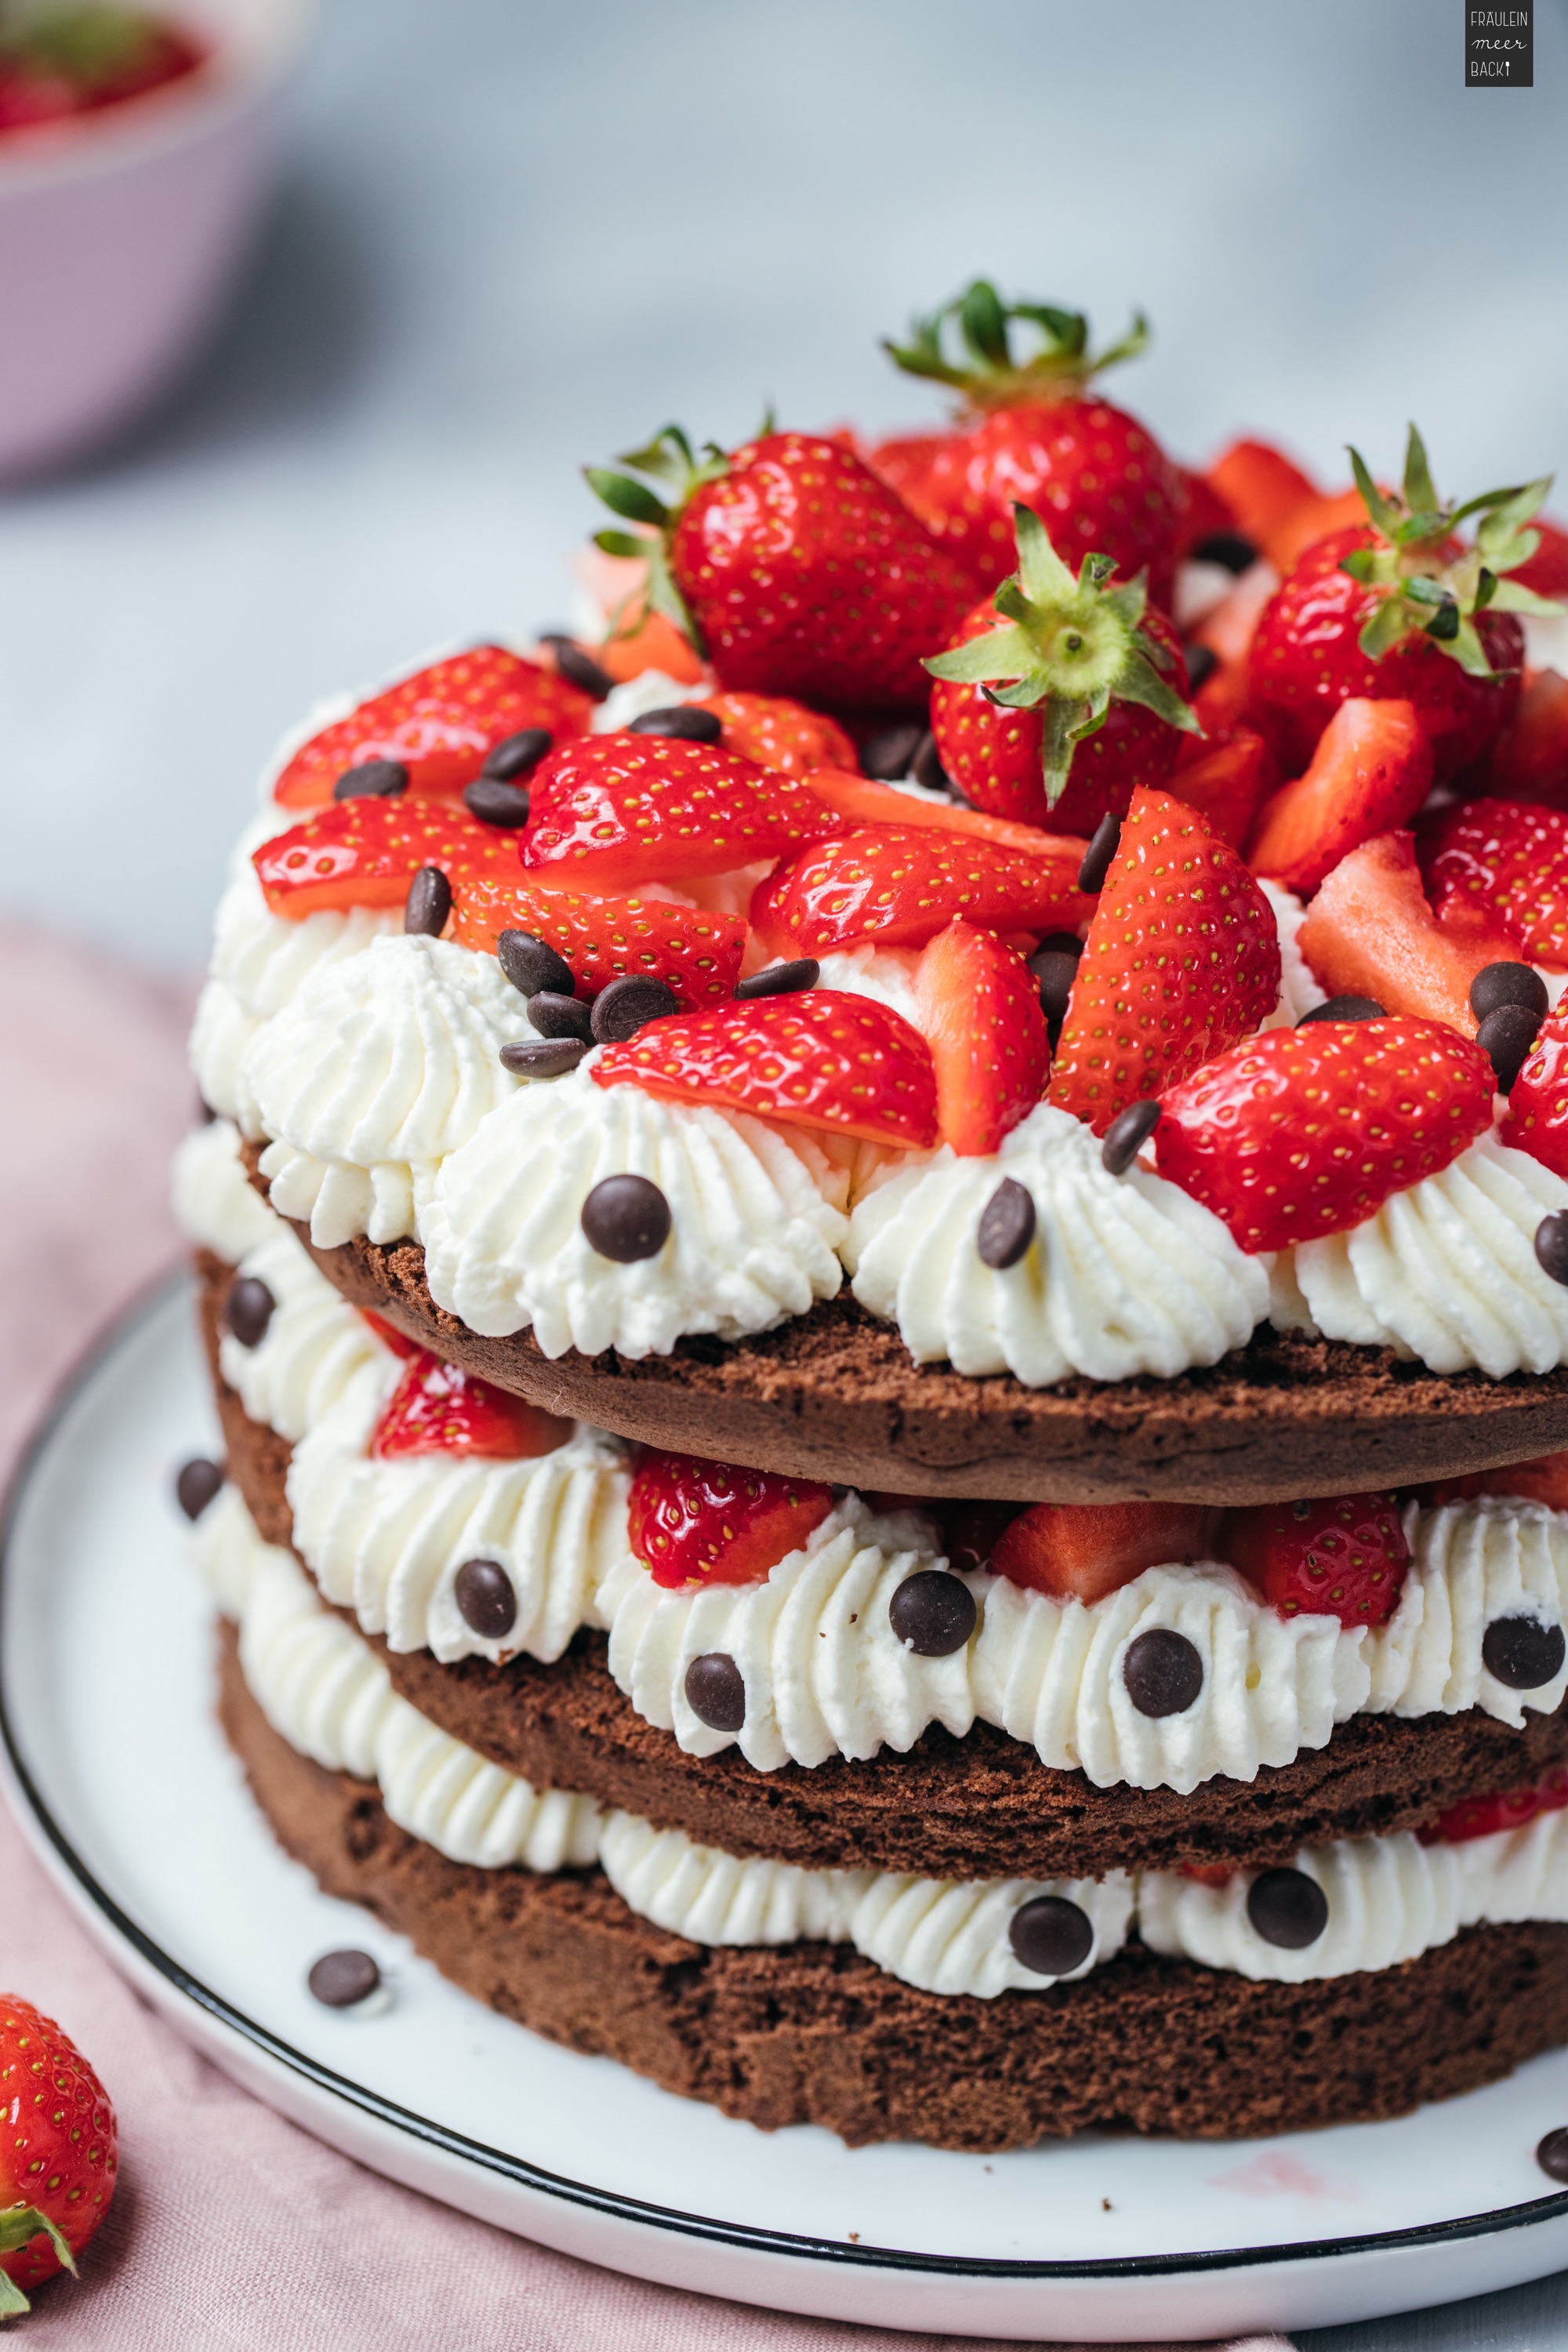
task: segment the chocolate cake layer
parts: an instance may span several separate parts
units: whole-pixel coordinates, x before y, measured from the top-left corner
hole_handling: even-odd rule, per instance
[[[923,1994],[843,1946],[705,1948],[635,1916],[597,1871],[542,1877],[514,1867],[491,1873],[449,1862],[392,1824],[373,1789],[301,1759],[271,1730],[242,1681],[232,1632],[225,1632],[219,1702],[224,1726],[279,1840],[331,1894],[365,1904],[460,1987],[491,2008],[574,2050],[612,2058],[669,2088],[765,2128],[821,2123],[852,2145],[901,2138],[976,2152],[1015,2147],[1096,2126],[1226,2138],[1389,2116],[1493,2080],[1568,2036],[1568,1926],[1479,1927],[1404,1966],[1290,1988],[1156,1957],[1135,1943],[1080,1982],[987,2000]]]
[[[1476,1371],[1441,1377],[1382,1349],[1305,1339],[1261,1326],[1250,1343],[1208,1369],[1104,1385],[1081,1379],[1030,1390],[1009,1375],[968,1379],[944,1365],[914,1365],[898,1332],[842,1295],[772,1332],[732,1345],[704,1337],[680,1340],[671,1356],[632,1361],[616,1355],[544,1357],[530,1330],[498,1339],[477,1335],[430,1299],[419,1245],[357,1241],[319,1250],[294,1226],[318,1265],[343,1295],[458,1365],[552,1410],[652,1445],[869,1490],[1081,1504],[1144,1497],[1237,1504],[1387,1488],[1464,1475],[1568,1447],[1568,1369],[1495,1381]]]
[[[1338,1727],[1329,1746],[1259,1773],[1255,1782],[1211,1780],[1192,1794],[1094,1785],[1082,1774],[1047,1768],[1031,1747],[984,1724],[960,1740],[935,1726],[909,1751],[760,1773],[734,1749],[700,1759],[637,1715],[607,1672],[605,1635],[583,1632],[564,1657],[548,1666],[523,1656],[500,1670],[478,1658],[441,1665],[428,1653],[394,1654],[374,1641],[396,1686],[420,1712],[493,1761],[535,1784],[580,1790],[735,1854],[761,1853],[809,1867],[868,1867],[957,1878],[1099,1874],[1114,1868],[1174,1868],[1184,1864],[1285,1862],[1304,1845],[1418,1827],[1461,1799],[1492,1789],[1523,1787],[1568,1758],[1568,1709],[1531,1717],[1518,1733],[1479,1710],[1414,1719],[1363,1715]],[[283,1486],[289,1449],[219,1389],[232,1475],[268,1539],[289,1544],[292,1526]],[[204,1322],[216,1346],[210,1288]]]

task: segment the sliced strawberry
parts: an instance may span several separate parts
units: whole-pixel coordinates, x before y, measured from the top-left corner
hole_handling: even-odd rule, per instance
[[[1204,819],[1166,792],[1139,788],[1121,830],[1119,848],[1098,901],[1058,1045],[1047,1098],[1102,1132],[1129,1103],[1159,1094],[1265,1019],[1279,1001],[1280,961],[1277,926],[1267,899],[1235,852],[1216,838]]]
[[[524,729],[545,727],[558,741],[585,733],[594,706],[588,696],[552,671],[494,646],[483,646],[423,668],[315,735],[289,760],[275,787],[275,799],[284,806],[310,806],[331,802],[335,781],[348,770],[372,760],[396,761],[407,769],[410,793],[455,793],[477,776],[489,749]]]
[[[510,835],[469,817],[462,808],[437,801],[362,797],[333,803],[261,845],[252,859],[271,912],[296,920],[321,908],[402,907],[415,874],[426,865],[436,865],[452,879],[462,874],[474,880],[486,874],[515,876],[515,853]]]
[[[574,1424],[440,1360],[428,1350],[415,1349],[371,1437],[369,1451],[374,1459],[391,1460],[433,1453],[498,1459],[532,1458],[550,1453],[568,1442]]]
[[[1528,1153],[1559,1175],[1568,1176],[1568,1003],[1546,1016],[1509,1096],[1507,1114],[1499,1129],[1499,1139],[1504,1145]]]
[[[1006,934],[1079,929],[1093,904],[1075,886],[1083,846],[1040,834],[1038,849],[1024,852],[938,828],[915,826],[867,828],[809,848],[759,887],[751,905],[752,924],[771,954],[788,956],[814,955],[857,940],[873,939],[880,945],[922,945],[955,916]]]
[[[1279,786],[1279,770],[1265,740],[1254,730],[1239,725],[1226,730],[1218,740],[1184,738],[1183,753],[1192,747],[1191,758],[1180,757],[1167,787],[1173,797],[1201,814],[1218,839],[1238,851],[1247,838],[1260,802]]]
[[[1184,496],[1184,509],[1179,530],[1178,557],[1189,559],[1204,541],[1223,535],[1235,535],[1238,530],[1237,520],[1228,502],[1219,495],[1213,484],[1202,475],[1178,465],[1175,468]]]
[[[926,946],[914,978],[923,1032],[933,1059],[941,1137],[959,1156],[989,1155],[1039,1100],[1049,1064],[1049,1046],[1038,985],[1016,950],[963,919],[955,919]]]
[[[992,1569],[1013,1582],[1058,1598],[1093,1604],[1152,1567],[1207,1557],[1216,1514],[1206,1506],[1149,1501],[1131,1501],[1105,1506],[1035,1505],[1013,1520],[996,1542],[989,1559]]]
[[[765,1580],[774,1565],[801,1547],[833,1507],[828,1486],[691,1456],[649,1450],[643,1454],[631,1485],[628,1512],[630,1547],[659,1586],[672,1590],[689,1585],[740,1585]]]
[[[564,887],[585,886],[605,892],[731,870],[785,854],[837,828],[837,821],[805,786],[710,744],[682,739],[628,733],[595,736],[566,746],[542,761],[531,781],[531,819],[518,840],[522,867]]]
[[[1468,1036],[1477,1025],[1468,993],[1477,974],[1493,961],[1518,961],[1518,945],[1503,924],[1453,904],[1440,921],[1425,898],[1410,833],[1394,831],[1367,841],[1341,861],[1321,884],[1299,934],[1299,947],[1320,983],[1331,994],[1356,994],[1370,998],[1390,1013],[1441,1022]]]
[[[378,1339],[392,1353],[405,1360],[425,1353],[418,1343],[409,1339],[388,1321],[372,1310],[361,1308],[361,1314]]]
[[[629,614],[619,615],[613,634],[592,648],[593,657],[611,678],[621,683],[655,669],[679,686],[697,685],[705,676],[704,667],[685,636],[665,614],[634,604]]]
[[[629,973],[657,978],[670,987],[681,1011],[702,1009],[730,1000],[740,974],[747,928],[739,917],[627,897],[594,897],[544,887],[512,868],[458,881],[450,936],[464,947],[492,953],[503,929],[524,929],[557,950],[572,967],[577,996],[589,1001],[612,981]]]
[[[1416,1832],[1423,1844],[1463,1843],[1520,1828],[1542,1814],[1568,1807],[1568,1767],[1558,1766],[1539,1784],[1505,1792],[1496,1792],[1463,1800]]]
[[[805,779],[814,793],[856,829],[888,826],[953,834],[1021,851],[1034,857],[1051,856],[1075,871],[1088,845],[1086,840],[1044,835],[1037,827],[992,816],[956,802],[923,800],[893,786],[834,765],[813,770]]]
[[[854,767],[854,742],[835,720],[790,698],[736,692],[713,694],[706,706],[722,723],[722,749],[772,772],[801,777],[813,768]]]
[[[1411,1559],[1408,1546],[1393,1496],[1380,1493],[1309,1501],[1281,1502],[1226,1512],[1220,1527],[1219,1551],[1284,1619],[1306,1613],[1335,1615],[1344,1626],[1384,1624],[1396,1608]]]
[[[1482,800],[1447,812],[1434,828],[1424,860],[1432,904],[1441,920],[1462,909],[1507,931],[1530,961],[1559,970],[1568,969],[1568,815],[1557,810],[1505,800]]]
[[[1339,706],[1320,739],[1304,774],[1285,784],[1263,808],[1248,851],[1251,868],[1303,898],[1310,897],[1341,859],[1365,841],[1405,824],[1425,802],[1433,782],[1433,754],[1415,709],[1408,701],[1350,698]]]
[[[631,1082],[666,1098],[739,1110],[811,1128],[823,1128],[906,1149],[926,1149],[937,1140],[936,1085],[931,1054],[919,1032],[892,1010],[871,998],[821,989],[730,1004],[724,1010],[653,1021],[628,1042],[605,1047],[591,1065],[594,1080],[603,1086]]]
[[[1250,439],[1241,439],[1229,446],[1208,468],[1204,480],[1234,518],[1232,529],[1262,549],[1278,525],[1320,495],[1315,483],[1275,446]]]
[[[1446,1168],[1490,1122],[1495,1079],[1490,1061],[1478,1045],[1436,1024],[1392,1018],[1354,1023],[1323,1022],[1250,1037],[1204,1066],[1164,1096],[1154,1141],[1158,1170],[1223,1219],[1242,1249],[1254,1254],[1347,1230],[1372,1216],[1386,1199]]]
[[[1551,667],[1528,674],[1518,704],[1487,755],[1483,788],[1487,793],[1510,800],[1542,803],[1558,809],[1568,805],[1568,679]]]
[[[1423,1499],[1436,1505],[1487,1495],[1511,1496],[1542,1503],[1555,1510],[1568,1510],[1568,1451],[1436,1484],[1419,1490]]]
[[[1534,554],[1516,568],[1512,575],[1539,594],[1552,599],[1568,599],[1568,529],[1538,515],[1533,518],[1531,527],[1539,535],[1540,544]]]

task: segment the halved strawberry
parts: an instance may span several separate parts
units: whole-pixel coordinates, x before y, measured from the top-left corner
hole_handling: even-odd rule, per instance
[[[421,669],[313,736],[289,761],[275,786],[275,799],[287,807],[328,803],[339,775],[370,760],[397,761],[407,769],[410,793],[455,793],[478,775],[488,751],[511,735],[528,728],[545,727],[558,741],[585,733],[594,706],[589,697],[553,672],[494,646],[483,646]]]
[[[1129,1501],[1103,1506],[1035,1505],[1022,1512],[1005,1530],[991,1551],[990,1568],[1016,1584],[1089,1606],[1152,1567],[1208,1557],[1216,1512],[1205,1506],[1152,1501]]]
[[[1279,1001],[1280,961],[1277,926],[1267,898],[1234,851],[1218,840],[1202,817],[1164,791],[1139,788],[1121,830],[1119,848],[1097,903],[1058,1045],[1047,1098],[1085,1120],[1100,1135],[1129,1103],[1159,1094],[1266,1018]]]
[[[1038,857],[1047,855],[1076,868],[1088,845],[1086,840],[1043,835],[1037,827],[990,815],[957,802],[923,800],[889,784],[836,765],[811,770],[805,780],[814,793],[846,821],[846,830],[889,826],[960,835]]]
[[[1409,1566],[1410,1553],[1394,1501],[1386,1492],[1305,1501],[1281,1502],[1227,1511],[1221,1524],[1219,1551],[1285,1619],[1304,1613],[1332,1614],[1345,1626],[1384,1624],[1396,1608]]]
[[[555,1450],[569,1440],[574,1425],[424,1350],[414,1350],[371,1436],[371,1457],[385,1461],[434,1453],[498,1459],[533,1458]]]
[[[623,733],[596,736],[568,745],[542,762],[530,782],[531,815],[517,845],[522,866],[546,879],[610,892],[647,884],[724,872],[778,856],[837,829],[837,821],[805,787],[715,746],[684,739]]]
[[[822,766],[853,768],[856,755],[853,740],[835,720],[790,698],[742,692],[715,693],[704,706],[721,719],[722,749],[772,772],[797,776]]]
[[[1539,1815],[1568,1807],[1568,1767],[1558,1766],[1536,1785],[1502,1792],[1494,1792],[1462,1800],[1415,1832],[1423,1844],[1463,1843],[1520,1828]]]
[[[1510,933],[1528,960],[1559,970],[1568,969],[1568,814],[1510,800],[1481,800],[1446,813],[1432,831],[1423,860],[1433,906],[1440,920],[1463,908]]]
[[[1499,1139],[1505,1146],[1526,1152],[1560,1175],[1568,1177],[1568,1005],[1567,1002],[1546,1017],[1509,1095],[1507,1113],[1499,1129]]]
[[[664,614],[634,598],[626,611],[617,614],[612,634],[593,647],[593,656],[610,678],[622,683],[654,669],[681,686],[697,685],[705,676],[704,665],[680,630]]]
[[[1551,667],[1527,674],[1518,704],[1492,745],[1485,762],[1482,789],[1489,794],[1561,808],[1568,805],[1568,679]]]
[[[1278,764],[1263,738],[1254,730],[1238,724],[1224,732],[1217,740],[1203,741],[1194,738],[1184,738],[1183,754],[1166,786],[1173,796],[1202,815],[1218,839],[1238,851],[1248,835],[1259,803],[1279,786]]]
[[[1076,887],[1083,845],[1038,834],[1038,848],[1026,852],[941,828],[889,825],[858,831],[808,848],[758,887],[751,906],[751,921],[770,954],[809,956],[857,940],[874,939],[879,945],[922,945],[956,915],[1005,934],[1079,929],[1094,903]]]
[[[615,979],[632,973],[657,978],[670,987],[681,1010],[699,1010],[730,1000],[740,974],[747,928],[739,917],[628,897],[596,897],[546,887],[512,869],[458,879],[450,936],[466,948],[492,953],[503,929],[524,929],[557,950],[572,966],[577,996],[589,1001]]]
[[[1251,869],[1307,898],[1342,858],[1365,840],[1404,825],[1423,804],[1432,785],[1432,751],[1415,708],[1408,701],[1351,698],[1340,705],[1320,738],[1305,772],[1284,785],[1261,810],[1247,854]]]
[[[362,1317],[384,1346],[395,1355],[406,1360],[425,1352],[417,1342],[408,1338],[384,1318],[372,1310],[361,1308]]]
[[[1485,1495],[1507,1496],[1542,1503],[1555,1510],[1568,1510],[1568,1450],[1447,1481],[1441,1481],[1419,1490],[1423,1500],[1436,1505]]]
[[[1540,542],[1535,551],[1517,568],[1514,575],[1538,594],[1555,599],[1568,599],[1568,529],[1538,514],[1532,525]]]
[[[600,1086],[631,1082],[668,1099],[740,1110],[795,1124],[834,1130],[906,1149],[926,1149],[937,1140],[936,1085],[931,1053],[920,1034],[890,1008],[871,998],[821,989],[732,1003],[722,1010],[651,1022],[631,1040],[605,1048],[590,1066]]]
[[[1154,1137],[1158,1170],[1224,1220],[1242,1250],[1255,1254],[1344,1231],[1370,1218],[1386,1199],[1446,1168],[1489,1124],[1495,1080],[1490,1061],[1478,1045],[1436,1023],[1392,1019],[1346,1023],[1322,1022],[1252,1036],[1209,1062],[1164,1095]]]
[[[1258,547],[1279,572],[1288,572],[1308,544],[1361,519],[1363,511],[1359,493],[1352,488],[1337,494],[1321,492],[1311,479],[1272,445],[1244,439],[1232,445],[1210,468],[1205,481],[1228,505],[1235,517],[1234,529]]]
[[[765,1580],[773,1567],[800,1547],[833,1507],[828,1486],[689,1455],[648,1450],[643,1453],[632,1482],[628,1505],[629,1545],[658,1586],[674,1590],[688,1585],[738,1585]]]
[[[1049,1063],[1049,1046],[1039,987],[1019,953],[985,930],[958,918],[924,949],[914,978],[922,1026],[934,1065],[941,1137],[960,1157],[994,1153],[1005,1137],[1039,1101]]]
[[[1518,960],[1518,945],[1505,925],[1469,907],[1451,904],[1439,920],[1424,896],[1410,833],[1392,832],[1365,842],[1340,862],[1322,882],[1299,934],[1299,947],[1320,983],[1331,994],[1357,994],[1372,999],[1390,1013],[1444,1023],[1472,1037],[1478,1022],[1469,1003],[1469,989],[1478,973],[1491,962]]]
[[[428,864],[453,877],[516,876],[515,855],[510,835],[470,817],[460,806],[437,801],[360,797],[331,804],[262,845],[251,859],[272,913],[298,920],[321,908],[401,907],[416,873]]]

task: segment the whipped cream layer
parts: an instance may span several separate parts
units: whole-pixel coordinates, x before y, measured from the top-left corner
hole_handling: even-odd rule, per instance
[[[705,1946],[783,1946],[803,1938],[849,1943],[886,1972],[931,1993],[988,1999],[1083,1978],[1121,1949],[1133,1926],[1154,1951],[1258,1979],[1300,1983],[1395,1966],[1483,1921],[1568,1920],[1568,1813],[1546,1813],[1524,1827],[1456,1845],[1425,1845],[1411,1834],[1344,1842],[1297,1855],[1295,1865],[1323,1890],[1328,1922],[1311,1945],[1292,1950],[1265,1940],[1247,1909],[1255,1872],[1240,1871],[1216,1888],[1173,1873],[1112,1874],[1101,1880],[953,1882],[905,1874],[807,1869],[759,1857],[736,1858],[622,1811],[604,1812],[584,1796],[536,1789],[479,1757],[399,1698],[365,1641],[325,1610],[290,1555],[263,1543],[236,1492],[226,1488],[196,1528],[196,1556],[221,1610],[238,1622],[241,1670],[269,1723],[290,1746],[326,1767],[379,1785],[390,1818],[450,1859],[489,1870],[518,1864],[545,1872],[598,1864],[631,1910],[668,1931]],[[1010,1932],[1022,1906],[1045,1895],[1075,1904],[1089,1927],[1085,1959],[1059,1979],[1025,1966]]]

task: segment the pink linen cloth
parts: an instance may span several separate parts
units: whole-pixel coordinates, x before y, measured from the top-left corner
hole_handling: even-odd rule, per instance
[[[0,1989],[25,1996],[60,2021],[99,2069],[121,2118],[121,2169],[117,2197],[77,2283],[61,2277],[40,2291],[20,2341],[50,2352],[917,2352],[940,2339],[792,2317],[652,2286],[516,2240],[384,2180],[272,2114],[195,2053],[114,1974],[44,1878],[10,1817],[0,1808]],[[57,1383],[97,1331],[180,1252],[167,1205],[167,1160],[195,1108],[183,1046],[192,994],[37,933],[0,929],[0,1101],[7,1107],[8,1145],[0,1161],[0,1469],[6,1471]],[[1287,2352],[1271,2337],[1254,2340],[1250,2352]]]

